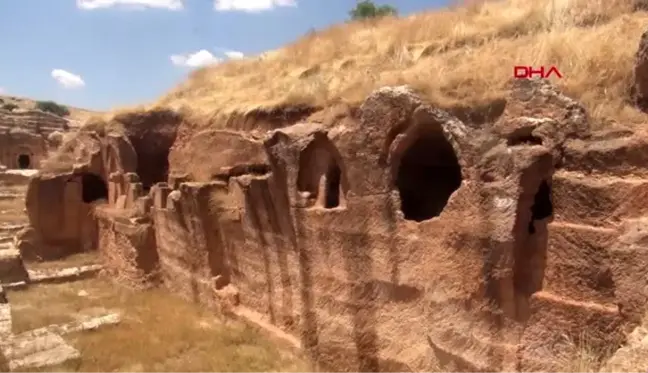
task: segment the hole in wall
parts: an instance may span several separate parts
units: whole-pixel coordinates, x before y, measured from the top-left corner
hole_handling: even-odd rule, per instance
[[[516,137],[513,137],[509,138],[507,142],[508,146],[523,145],[542,145],[543,143],[542,139],[539,137],[529,134],[527,135],[520,136]]]
[[[532,213],[528,228],[528,234],[535,234],[536,231],[535,226],[535,222],[543,220],[548,218],[553,215],[553,207],[551,199],[551,190],[547,181],[542,181],[538,190],[534,197],[534,202],[531,208]]]
[[[31,157],[27,154],[19,154],[17,160],[17,164],[19,169],[29,169],[31,165]]]
[[[513,279],[514,288],[517,300],[517,317],[522,320],[527,318],[530,314],[528,301],[532,294],[542,289],[546,264],[546,259],[548,243],[548,225],[553,215],[553,206],[551,198],[551,188],[548,180],[542,180],[531,201],[521,199],[517,216],[514,252],[515,260]]]
[[[396,185],[399,191],[401,202],[401,209],[404,215],[405,219],[420,222],[440,215],[450,197],[460,186],[462,182],[461,168],[453,147],[439,130],[422,134],[405,152],[400,162],[396,181]]]
[[[511,133],[507,137],[507,146],[526,145],[543,145],[543,141],[541,137],[534,135],[535,127],[523,127],[517,129]]]
[[[306,200],[306,206],[312,206],[319,203],[321,207],[330,209],[342,206],[343,192],[343,172],[334,147],[327,138],[319,138],[310,143],[300,154],[299,167],[297,178],[297,190],[301,197]]]
[[[82,191],[82,199],[84,203],[90,203],[101,200],[108,200],[108,189],[106,184],[104,180],[100,177],[94,174],[89,173],[85,173],[81,175]]]

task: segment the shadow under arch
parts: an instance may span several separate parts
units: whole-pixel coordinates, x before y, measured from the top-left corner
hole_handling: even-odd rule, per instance
[[[18,155],[17,160],[17,164],[19,169],[29,169],[32,165],[32,161],[30,155],[25,153],[22,153]]]
[[[81,197],[83,202],[87,204],[92,203],[99,201],[108,201],[108,189],[107,184],[102,177],[93,173],[85,172],[78,176],[81,183]]]
[[[306,205],[327,208],[345,207],[346,203],[346,194],[350,188],[346,173],[346,169],[338,150],[325,133],[316,133],[314,139],[299,153],[299,165],[297,177],[297,192],[308,201]]]
[[[405,219],[419,222],[433,218],[440,215],[454,192],[461,186],[464,176],[459,146],[448,135],[440,122],[428,116],[419,115],[414,117],[409,127],[403,132],[398,134],[390,133],[388,140],[388,155],[387,159],[390,166],[390,185],[399,191],[401,209]]]

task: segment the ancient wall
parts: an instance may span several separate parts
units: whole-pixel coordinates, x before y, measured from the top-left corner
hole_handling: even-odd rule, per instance
[[[588,221],[573,219],[589,203],[560,169],[570,138],[590,136],[585,116],[578,105],[544,85],[518,87],[519,91],[530,90],[527,100],[512,101],[488,133],[469,128],[455,118],[422,104],[406,90],[385,88],[366,100],[355,127],[339,132],[315,123],[302,123],[271,132],[265,140],[269,169],[252,165],[246,160],[233,157],[231,167],[221,167],[216,182],[159,184],[152,190],[153,210],[162,276],[169,289],[203,304],[218,303],[223,288],[236,295],[225,302],[298,337],[314,359],[326,366],[359,370],[428,370],[441,361],[463,370],[526,370],[555,368],[562,353],[584,332],[588,332],[588,346],[599,350],[620,344],[628,318],[618,308],[626,303],[611,279],[630,268],[608,253],[619,232],[582,225]]]
[[[113,211],[99,211],[98,216],[98,249],[108,275],[117,280],[134,288],[141,288],[149,286],[157,281],[158,262],[154,230],[152,224],[146,221],[134,221],[119,215]]]
[[[624,141],[624,151],[613,147],[614,139],[594,137],[582,107],[542,81],[517,81],[502,113],[491,123],[471,126],[444,111],[428,106],[406,87],[389,87],[375,91],[356,112],[342,119],[305,121],[268,132],[263,139],[214,130],[184,137],[169,150],[161,146],[147,158],[169,153],[171,176],[147,189],[134,170],[147,167],[127,154],[140,153],[125,140],[107,147],[105,138],[89,145],[84,163],[69,175],[81,175],[81,196],[91,174],[104,181],[106,203],[95,209],[96,242],[87,238],[90,231],[74,224],[73,209],[61,227],[42,217],[48,213],[27,204],[35,231],[48,241],[66,240],[74,247],[97,242],[110,273],[133,287],[152,279],[160,279],[169,290],[188,299],[262,323],[273,324],[296,338],[308,354],[324,367],[365,371],[455,369],[455,370],[559,370],[571,348],[591,348],[601,356],[622,342],[625,331],[643,314],[648,297],[641,243],[647,232],[639,228],[648,209],[644,178],[624,179],[631,170],[609,154],[632,152],[630,163],[648,159],[648,144],[644,141]],[[31,188],[32,201],[60,201],[65,190],[41,177]],[[147,184],[167,171],[148,175]],[[245,152],[262,149],[264,153],[245,156]]]
[[[42,172],[31,179],[27,190],[26,206],[31,228],[24,233],[24,237],[18,237],[20,243],[19,247],[25,256],[46,259],[51,259],[78,252],[97,249],[98,235],[95,208],[110,199],[120,202],[122,207],[135,207],[133,202],[137,197],[137,175],[132,174],[136,166],[136,156],[128,141],[121,136],[109,135],[101,138],[95,134],[87,133],[80,133],[70,142],[64,145],[72,152],[62,152],[59,156],[71,157],[75,163],[72,170],[66,171]],[[69,161],[55,158],[49,162],[58,162]],[[124,181],[123,175],[127,175],[126,179],[131,182]],[[112,177],[113,182],[107,182]]]
[[[32,169],[40,167],[40,163],[58,144],[50,139],[51,134],[66,132],[69,128],[67,120],[52,114],[35,110],[19,110],[11,111],[0,110],[0,163],[10,168],[21,169]]]

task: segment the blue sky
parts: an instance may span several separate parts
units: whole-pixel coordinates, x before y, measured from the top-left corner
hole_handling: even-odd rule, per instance
[[[107,110],[113,107],[143,103],[154,100],[183,80],[187,73],[197,66],[243,55],[251,56],[279,47],[296,39],[313,28],[318,29],[346,20],[356,1],[352,0],[0,0],[0,93],[32,98],[52,100],[68,105],[97,110]],[[378,4],[388,3],[397,7],[402,14],[443,6],[448,0],[394,0],[374,2]]]

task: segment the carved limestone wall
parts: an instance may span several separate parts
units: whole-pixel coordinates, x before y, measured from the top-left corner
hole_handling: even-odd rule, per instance
[[[56,148],[58,144],[51,135],[65,132],[70,128],[67,120],[58,116],[36,110],[18,110],[12,111],[0,110],[0,163],[10,168],[20,169],[39,168],[42,160],[46,157],[48,153]]]
[[[603,179],[590,183],[574,171],[590,165],[593,169],[621,172],[625,166],[605,161],[610,146],[600,146],[600,152],[579,143],[595,144],[583,107],[541,81],[516,81],[509,101],[494,121],[476,126],[426,104],[406,87],[388,87],[375,91],[354,114],[326,121],[306,120],[268,132],[264,137],[237,136],[224,131],[200,132],[195,140],[185,131],[170,151],[172,176],[149,189],[143,188],[128,157],[105,157],[109,150],[101,140],[78,174],[93,172],[107,179],[106,204],[97,209],[99,244],[111,272],[129,284],[140,284],[151,276],[182,297],[264,324],[270,323],[293,336],[313,360],[328,368],[361,371],[429,371],[440,365],[449,370],[559,370],[569,349],[587,347],[600,355],[623,341],[625,332],[645,310],[648,282],[640,268],[645,261],[630,239],[630,225],[618,225],[648,214],[644,182]],[[265,154],[246,157],[237,150],[242,143],[249,149],[263,148]],[[33,228],[50,241],[57,235],[36,224]],[[202,155],[196,168],[182,154]],[[162,146],[150,157],[170,153]],[[583,333],[587,333],[588,346],[579,346]],[[81,242],[83,230],[78,229],[76,241]],[[32,201],[51,198],[42,194]]]

